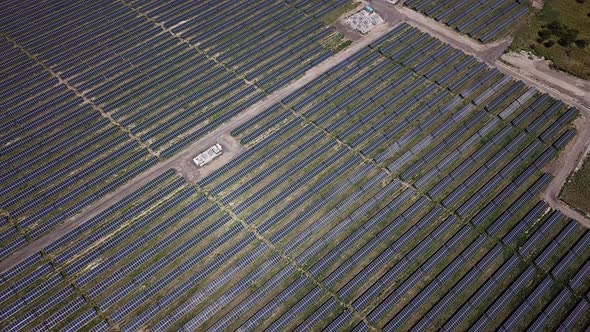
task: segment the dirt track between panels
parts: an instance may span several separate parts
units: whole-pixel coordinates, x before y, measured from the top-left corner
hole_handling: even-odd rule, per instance
[[[194,184],[203,177],[239,155],[245,149],[230,135],[231,131],[254,117],[321,75],[355,53],[366,47],[372,42],[385,34],[394,28],[396,24],[390,24],[377,27],[368,34],[355,41],[347,48],[334,55],[308,71],[300,78],[264,98],[227,122],[193,143],[172,157],[160,162],[136,177],[115,191],[107,195],[84,209],[78,214],[68,219],[44,236],[30,243],[0,262],[0,274],[56,241],[73,229],[89,220],[131,193],[169,169],[174,168],[189,182]],[[225,154],[219,162],[215,162],[200,170],[192,163],[192,157],[219,142],[224,146]]]

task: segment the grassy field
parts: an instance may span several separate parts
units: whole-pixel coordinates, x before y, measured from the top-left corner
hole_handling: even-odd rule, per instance
[[[521,33],[515,35],[515,40],[512,46],[513,50],[529,50],[552,61],[556,69],[562,70],[586,79],[590,79],[590,45],[584,45],[590,43],[590,1],[566,0],[547,0],[542,10],[520,29]]]
[[[590,159],[587,158],[580,169],[572,176],[571,176],[563,190],[561,195],[563,200],[569,204],[590,215]]]

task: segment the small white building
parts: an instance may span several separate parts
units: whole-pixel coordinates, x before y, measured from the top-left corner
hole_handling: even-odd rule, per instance
[[[221,145],[217,143],[198,155],[194,158],[193,157],[193,161],[197,166],[198,167],[202,167],[221,155],[222,155],[223,151]]]
[[[364,34],[368,33],[372,29],[377,26],[384,23],[384,20],[376,13],[372,7],[366,6],[364,9],[348,17],[345,21],[348,24],[354,29]]]

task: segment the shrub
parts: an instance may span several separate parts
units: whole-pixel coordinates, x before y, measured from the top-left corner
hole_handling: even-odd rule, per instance
[[[566,47],[570,45],[575,42],[578,36],[579,32],[578,30],[570,28],[555,20],[550,23],[546,25],[545,29],[538,32],[539,38],[544,40],[548,39],[552,35],[558,37],[558,43],[562,46]]]
[[[559,36],[561,40],[557,41],[563,46],[568,46],[576,41],[578,34],[578,30],[566,28],[564,28]]]
[[[550,30],[545,29],[538,32],[539,38],[539,39],[543,41],[548,39],[550,38],[552,34]]]
[[[554,35],[558,36],[562,33],[563,27],[561,23],[559,21],[555,20],[554,20],[546,26],[549,31]]]

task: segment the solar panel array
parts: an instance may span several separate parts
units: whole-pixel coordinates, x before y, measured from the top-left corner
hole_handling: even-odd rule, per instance
[[[0,20],[0,29],[38,57],[44,63],[60,74],[62,78],[93,101],[144,142],[167,158],[184,146],[207,133],[262,98],[266,93],[276,90],[332,54],[322,44],[324,39],[334,34],[333,28],[326,26],[319,20],[342,10],[349,0],[275,2],[267,0],[254,0],[239,2],[227,0],[180,4],[143,1],[133,1],[126,3],[115,1],[98,1],[90,3],[75,3],[64,1],[54,1],[49,4],[12,1],[4,2],[0,8],[6,14]]]
[[[156,163],[158,159],[147,153],[146,146],[167,158],[276,89],[287,83],[332,54],[322,44],[334,31],[319,20],[342,11],[349,0],[315,2],[233,1],[206,1],[184,6],[142,1],[130,3],[107,1],[73,3],[69,1],[36,2],[9,1],[1,4],[0,30],[9,37],[0,41],[2,56],[2,122],[0,130],[0,211],[10,216],[0,226],[0,260],[52,229],[66,219]],[[182,35],[182,41],[159,26],[160,22],[174,34]],[[94,105],[84,103],[77,93],[85,95]],[[97,107],[106,112],[113,122],[102,116]],[[50,67],[60,79],[51,74],[41,64]],[[28,57],[27,51],[36,57],[40,63]]]
[[[170,170],[71,233],[0,276],[0,317],[3,331],[42,329],[150,330],[367,330],[370,326],[386,330],[475,329],[584,329],[590,322],[588,315],[590,283],[590,232],[537,198],[552,178],[542,169],[575,134],[570,125],[577,111],[490,68],[403,23],[389,33],[233,132],[249,149],[192,187]]]
[[[0,45],[2,64],[1,94],[0,165],[0,208],[9,214],[10,218],[4,218],[0,226],[0,260],[25,245],[30,240],[38,238],[67,218],[77,213],[83,208],[121,185],[155,163],[158,159],[150,155],[138,143],[94,110],[32,60],[6,40],[2,38]]]
[[[526,0],[495,0],[491,1],[481,0],[406,0],[403,4],[449,26],[460,32],[468,35],[485,43],[495,40],[505,35],[506,31],[512,27],[520,19],[527,15],[530,12]]]

